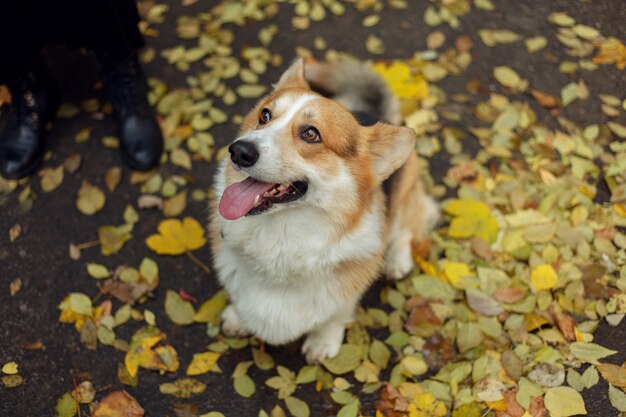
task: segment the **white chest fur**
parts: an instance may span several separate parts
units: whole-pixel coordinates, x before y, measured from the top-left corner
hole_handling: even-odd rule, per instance
[[[228,221],[221,218],[217,220],[222,233],[222,242],[214,255],[220,281],[230,294],[232,303],[247,328],[263,340],[273,344],[282,344],[298,338],[343,309],[352,309],[360,294],[348,295],[341,289],[342,283],[336,272],[339,265],[346,261],[363,259],[382,251],[382,212],[375,207],[363,217],[361,223],[348,234],[338,238],[335,225],[313,208],[298,207],[291,209]]]

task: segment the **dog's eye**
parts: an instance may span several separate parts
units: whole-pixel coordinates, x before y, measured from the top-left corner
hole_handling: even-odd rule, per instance
[[[270,110],[266,108],[262,109],[259,119],[259,124],[264,125],[268,123],[271,120],[272,116]]]
[[[321,137],[318,130],[315,127],[309,126],[301,130],[300,135],[301,139],[305,140],[306,142],[313,143],[321,142]]]

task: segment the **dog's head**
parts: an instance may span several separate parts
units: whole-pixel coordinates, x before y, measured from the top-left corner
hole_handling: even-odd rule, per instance
[[[232,165],[226,171],[226,187],[219,204],[220,214],[227,219],[233,220],[241,217],[305,205],[315,206],[329,212],[365,201],[374,189],[404,163],[413,148],[416,138],[412,129],[380,123],[367,127],[359,125],[349,110],[332,100],[325,98],[311,90],[304,76],[305,67],[303,59],[299,59],[283,74],[272,92],[261,100],[245,119],[239,136],[229,147]]]

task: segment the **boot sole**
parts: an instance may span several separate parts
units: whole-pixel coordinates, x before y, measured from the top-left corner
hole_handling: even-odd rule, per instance
[[[25,178],[29,176],[35,172],[42,162],[45,151],[42,151],[30,164],[15,173],[9,174],[4,171],[0,172],[3,178],[13,180],[19,180]]]

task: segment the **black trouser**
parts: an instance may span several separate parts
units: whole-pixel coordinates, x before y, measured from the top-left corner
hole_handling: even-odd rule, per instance
[[[0,84],[6,83],[15,78],[23,68],[37,61],[41,50],[46,45],[64,44],[71,48],[85,48],[120,56],[131,54],[144,45],[144,40],[137,26],[139,19],[135,0],[0,0]]]

